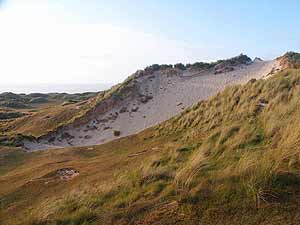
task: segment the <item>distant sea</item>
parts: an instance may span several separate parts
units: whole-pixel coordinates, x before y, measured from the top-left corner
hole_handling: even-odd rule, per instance
[[[7,92],[11,92],[19,94],[24,93],[24,94],[35,93],[67,93],[71,94],[74,93],[93,92],[97,92],[105,90],[110,88],[113,84],[94,83],[92,84],[23,84],[25,85],[17,84],[18,85],[8,84],[9,85],[0,84],[0,93]]]

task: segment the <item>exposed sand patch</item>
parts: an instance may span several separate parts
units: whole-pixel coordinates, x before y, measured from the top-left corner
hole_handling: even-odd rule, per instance
[[[68,181],[74,178],[79,175],[79,171],[73,168],[63,168],[49,173],[39,178],[34,179],[27,182],[26,184],[28,184],[38,182],[42,182],[46,185],[56,182],[59,180],[64,181]]]
[[[123,137],[137,133],[147,128],[162,122],[181,112],[185,109],[202,100],[206,100],[211,96],[224,89],[227,85],[242,84],[247,82],[251,79],[258,79],[265,78],[278,68],[278,61],[255,61],[249,65],[244,65],[237,67],[232,71],[223,73],[217,75],[212,72],[188,72],[184,71],[174,75],[167,75],[156,71],[153,75],[140,77],[136,79],[139,89],[140,97],[135,97],[125,100],[120,107],[114,108],[105,114],[95,115],[94,119],[87,123],[75,128],[68,128],[51,136],[45,137],[38,141],[33,142],[25,141],[24,144],[26,148],[33,151],[42,149],[57,148],[71,146],[84,146],[101,144],[120,137]]]
[[[61,169],[56,172],[60,179],[63,180],[67,181],[68,180],[72,179],[80,174],[79,173],[79,172],[74,169],[70,168],[64,168],[62,169]]]

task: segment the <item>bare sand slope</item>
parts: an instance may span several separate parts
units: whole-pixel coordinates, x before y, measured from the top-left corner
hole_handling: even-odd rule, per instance
[[[234,71],[222,73],[217,75],[212,72],[194,72],[183,71],[176,74],[164,74],[157,72],[150,76],[140,77],[136,79],[139,89],[140,94],[151,97],[141,102],[140,99],[134,98],[124,100],[121,105],[103,114],[95,114],[93,119],[88,123],[75,127],[70,127],[51,135],[44,137],[37,141],[32,142],[28,141],[24,141],[24,146],[31,151],[44,149],[55,148],[70,146],[84,146],[100,144],[110,141],[117,138],[134,134],[166,120],[179,113],[185,109],[202,100],[204,100],[224,89],[227,85],[240,84],[245,83],[254,78],[257,79],[264,78],[278,67],[278,63],[275,59],[274,61],[255,61],[249,65],[242,65],[235,68]]]

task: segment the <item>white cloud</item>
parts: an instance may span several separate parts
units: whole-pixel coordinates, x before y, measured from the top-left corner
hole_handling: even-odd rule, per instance
[[[0,75],[2,83],[67,83],[120,82],[131,73],[140,68],[153,63],[173,63],[181,61],[186,62],[188,58],[191,61],[196,60],[197,56],[206,54],[205,49],[196,49],[191,47],[187,43],[132,30],[107,24],[76,24],[68,22],[60,8],[53,11],[48,4],[40,4],[34,1],[34,4],[20,4],[21,1],[17,1],[19,4],[12,4],[0,12]]]

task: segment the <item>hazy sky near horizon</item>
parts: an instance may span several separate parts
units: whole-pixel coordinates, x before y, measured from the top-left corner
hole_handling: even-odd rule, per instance
[[[80,0],[0,0],[0,70],[1,84],[66,83],[92,83],[96,82],[111,83],[121,82],[129,75],[137,70],[154,63],[167,63],[203,61],[208,61],[235,56],[242,52],[252,57],[257,56],[268,59],[273,58],[289,50],[300,51],[300,32],[299,28],[300,15],[298,11],[300,7],[300,1],[296,0],[254,0],[250,1],[218,0],[143,0]]]

